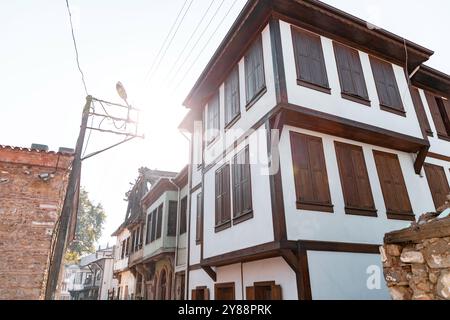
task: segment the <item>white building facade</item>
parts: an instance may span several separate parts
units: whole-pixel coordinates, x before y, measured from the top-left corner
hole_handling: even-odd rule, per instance
[[[389,299],[389,292],[385,286],[379,250],[385,233],[406,227],[420,215],[437,209],[450,191],[450,77],[423,65],[433,52],[381,29],[369,28],[369,24],[318,1],[249,1],[185,101],[190,111],[180,127],[192,133],[188,216],[186,294],[191,299]]]

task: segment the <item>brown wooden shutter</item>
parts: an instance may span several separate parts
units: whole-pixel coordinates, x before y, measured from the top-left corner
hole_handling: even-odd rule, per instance
[[[264,67],[263,56],[262,39],[260,36],[254,43],[249,50],[244,59],[245,68],[246,86],[246,99],[247,103],[251,102],[260,91],[265,87],[265,82]]]
[[[183,197],[185,198],[181,199],[180,208],[180,234],[182,234],[186,233],[187,229],[187,197]]]
[[[236,116],[240,113],[239,85],[239,75],[238,66],[236,65],[231,72],[224,85],[225,89],[225,125],[227,125],[234,120]]]
[[[320,211],[329,212],[333,212],[333,207],[330,194],[327,173],[323,148],[322,139],[317,137],[292,132],[290,133],[294,175],[297,198],[297,209]]]
[[[224,210],[222,213],[222,222],[224,222],[230,220],[231,218],[230,187],[230,165],[228,164],[224,167],[223,178],[223,183],[224,181],[223,188],[223,192],[224,194],[223,199],[224,203],[223,206]]]
[[[311,83],[325,88],[329,88],[328,80],[320,36],[292,27],[292,34],[298,81],[299,80]]]
[[[196,240],[197,242],[201,242],[202,241],[203,233],[203,215],[202,198],[202,194],[200,191],[197,195],[197,199],[196,204],[197,202],[196,229]]]
[[[282,293],[281,286],[279,285],[272,284],[271,289],[271,300],[282,300]]]
[[[415,109],[419,122],[419,124],[424,134],[424,136],[428,135],[429,136],[433,136],[433,133],[427,116],[424,107],[419,91],[419,89],[414,87],[410,87],[410,90],[413,102]]]
[[[230,196],[230,166],[231,165],[227,164],[222,167],[216,171],[216,187],[215,185],[216,193],[216,226],[228,221],[231,219]]]
[[[163,205],[161,205],[158,207],[157,216],[157,226],[156,239],[159,239],[161,237],[162,225],[162,221]]]
[[[377,170],[386,207],[387,213],[389,218],[400,218],[403,216],[413,216],[411,204],[401,169],[400,163],[397,155],[373,150]]]
[[[197,300],[197,291],[196,289],[192,289],[191,292],[191,300]]]
[[[447,199],[447,197],[450,193],[450,189],[448,181],[443,167],[426,163],[424,166],[425,171],[428,182],[429,187],[431,192],[435,207],[437,209],[444,205]]]
[[[246,300],[255,300],[255,287],[253,286],[248,286],[250,287],[246,287]]]
[[[335,142],[335,147],[342,188],[344,196],[346,213],[349,214],[376,216],[376,211],[366,165],[362,147],[343,143]]]
[[[439,136],[446,137],[448,136],[446,128],[436,100],[436,96],[429,92],[425,92],[425,93],[427,100],[436,129]]]
[[[216,226],[220,224],[220,220],[222,208],[222,168],[220,168],[220,169],[216,171],[215,176],[215,224]]]
[[[349,95],[359,97],[368,100],[368,94],[361,63],[358,50],[356,50],[338,43],[334,42],[334,46],[335,54],[342,92]]]
[[[249,149],[248,145],[244,150],[240,151],[233,159],[233,168],[232,172],[233,178],[233,216],[237,217],[246,213],[250,212],[252,209],[251,182],[250,172]]]
[[[209,288],[204,288],[203,291],[203,300],[210,300],[210,297]]]
[[[381,106],[391,107],[399,111],[404,111],[403,105],[394,72],[391,64],[378,59],[374,57],[370,56],[370,61],[373,74]]]

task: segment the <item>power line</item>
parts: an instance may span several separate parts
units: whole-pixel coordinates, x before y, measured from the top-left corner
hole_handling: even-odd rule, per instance
[[[154,60],[150,68],[145,77],[145,79],[150,75],[158,60],[173,30],[177,24],[179,18],[184,10],[185,7],[188,1],[189,0],[185,0],[182,7],[178,13],[176,18],[171,27],[168,34],[167,35]]]
[[[191,0],[187,9],[184,13],[177,27],[168,44],[162,55],[160,60],[153,72],[150,76],[149,83],[150,83],[160,66],[165,57],[165,56],[173,41],[175,37],[189,10],[193,2],[193,0]]]
[[[227,12],[209,38],[193,62],[187,70],[184,75],[181,79],[177,84],[174,90],[176,90],[186,77],[198,60],[211,40],[225,20],[238,0],[235,0]]]
[[[69,0],[66,0],[66,5],[69,16],[70,25],[71,29],[71,33],[75,51],[76,61],[78,69],[81,75],[82,82],[85,90],[86,96],[90,95],[88,93],[88,92],[84,74],[80,66],[78,48],[77,50],[77,45],[74,33],[71,10],[70,9]]]
[[[168,75],[165,80],[166,82],[174,70],[181,58],[184,52],[187,48],[189,44],[198,30],[201,25],[212,7],[216,0],[212,0],[206,11],[204,13],[202,17],[194,30],[189,38],[185,44],[185,45],[181,51],[168,74]]]
[[[225,0],[222,0],[222,1],[211,18],[206,26],[203,30],[193,47],[192,47],[190,51],[176,71],[174,76],[171,78],[170,82],[171,82],[175,79],[176,75],[180,72],[182,68],[186,63],[192,54],[194,50],[211,24],[214,19],[217,15],[223,4],[224,4]]]

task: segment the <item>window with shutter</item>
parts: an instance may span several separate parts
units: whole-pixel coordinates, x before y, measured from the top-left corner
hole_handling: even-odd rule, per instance
[[[341,44],[333,42],[337,66],[343,98],[344,98],[370,106],[370,103],[359,54],[360,53],[356,50]]]
[[[275,281],[268,281],[266,282],[255,282],[253,286],[249,287],[246,287],[246,300],[282,300],[282,291],[280,285],[276,285]]]
[[[250,174],[249,148],[248,146],[236,155],[233,160],[233,166],[232,170],[233,180],[233,215],[234,221],[236,224],[238,218],[251,213],[252,211],[251,179]]]
[[[215,138],[219,135],[220,125],[220,99],[219,92],[217,92],[208,103],[207,112],[206,134],[207,138],[207,142],[209,143],[213,142]]]
[[[429,92],[425,92],[426,97],[427,101],[436,129],[438,137],[445,140],[450,140],[450,104],[448,101],[436,96]]]
[[[379,99],[381,109],[387,111],[395,113],[400,115],[405,116],[405,112],[392,65],[392,64],[386,62],[376,58],[370,55],[370,61],[373,74]]]
[[[168,220],[168,227],[167,236],[176,236],[177,213],[177,211],[178,201],[169,201],[169,205]]]
[[[379,179],[385,204],[386,205],[387,215],[389,219],[410,220],[415,219],[402,172],[399,160],[397,155],[374,150],[373,152]]]
[[[155,241],[156,239],[156,235],[157,217],[157,211],[156,209],[151,213],[152,217],[152,221],[151,238],[151,242]]]
[[[338,142],[335,142],[335,147],[337,159],[341,182],[345,203],[345,210],[347,214],[370,216],[376,217],[377,213],[374,202],[370,183],[364,156],[362,147]]]
[[[431,192],[435,207],[437,209],[446,203],[447,197],[450,193],[449,183],[446,176],[445,171],[443,167],[426,163],[424,166],[425,171],[429,187]]]
[[[231,226],[230,223],[231,216],[230,203],[230,167],[228,163],[217,170],[215,176],[215,192],[216,196],[215,203],[215,211],[216,233]]]
[[[265,88],[265,83],[264,66],[263,55],[262,40],[260,36],[251,47],[244,59],[245,68],[246,90],[246,94],[247,108],[249,108],[255,101],[264,90]]]
[[[433,133],[427,116],[424,107],[419,91],[419,89],[411,86],[410,90],[413,102],[422,132],[424,133],[424,137],[428,135],[429,136],[433,136]]]
[[[294,175],[298,209],[327,212],[333,212],[333,207],[330,194],[322,140],[321,138],[293,132],[290,135]]]
[[[192,289],[191,294],[191,299],[194,300],[209,300],[209,289],[205,286],[199,286],[194,289]]]
[[[162,227],[162,218],[163,210],[163,206],[162,204],[158,207],[157,212],[157,226],[156,235],[156,239],[159,239],[161,237]]]
[[[221,283],[215,284],[215,300],[235,300],[235,284],[236,283],[233,282],[229,283]]]
[[[187,229],[187,197],[185,197],[181,200],[180,205],[180,234],[182,234],[186,233]]]
[[[203,234],[203,207],[202,194],[200,191],[197,195],[197,199],[196,203],[197,207],[196,214],[196,242],[197,244],[201,243]]]
[[[327,93],[331,93],[329,86],[323,52],[320,36],[311,33],[294,27],[292,27],[292,35],[296,67],[298,84],[304,86],[322,91]]]
[[[225,89],[225,126],[229,126],[238,116],[240,114],[239,81],[239,75],[238,66],[235,67],[230,74],[224,85]]]

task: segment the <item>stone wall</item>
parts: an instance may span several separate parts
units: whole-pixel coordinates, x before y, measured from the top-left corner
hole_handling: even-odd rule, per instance
[[[450,216],[440,219],[433,218],[433,214],[427,214],[428,218],[413,224],[410,228],[388,234],[385,238],[385,244],[381,249],[385,278],[393,300],[450,300]]]
[[[43,299],[44,295],[52,243],[52,237],[60,212],[64,198],[67,184],[69,169],[72,159],[71,155],[0,146],[0,295],[0,299]]]

